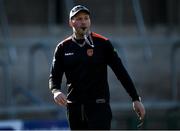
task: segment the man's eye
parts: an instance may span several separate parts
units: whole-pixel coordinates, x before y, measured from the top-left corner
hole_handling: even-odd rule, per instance
[[[85,16],[85,20],[88,20],[90,18],[86,17]]]
[[[82,18],[77,18],[78,21],[82,20]]]

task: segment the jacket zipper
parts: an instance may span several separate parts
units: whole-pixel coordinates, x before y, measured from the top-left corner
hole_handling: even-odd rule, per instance
[[[82,103],[81,108],[81,116],[83,122],[85,120],[84,111],[84,105]]]

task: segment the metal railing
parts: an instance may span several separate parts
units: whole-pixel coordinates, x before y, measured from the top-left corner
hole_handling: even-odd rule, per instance
[[[11,38],[10,35],[10,31],[8,23],[8,21],[6,13],[4,4],[4,0],[0,0],[0,24],[1,28],[2,40],[0,43],[3,46],[1,46],[4,51],[4,54],[8,57],[5,59],[0,60],[0,67],[2,67],[3,71],[3,76],[4,82],[3,88],[4,86],[5,95],[4,93],[5,98],[4,98],[6,105],[6,107],[9,102],[11,105],[12,101],[11,97],[12,95],[12,83],[11,79],[12,75],[11,73],[12,67],[16,60],[16,49],[12,44]]]
[[[136,23],[137,27],[137,28],[139,32],[140,37],[142,37],[143,41],[144,44],[146,45],[144,49],[144,56],[145,60],[150,60],[148,59],[152,58],[152,53],[151,48],[147,40],[147,38],[145,24],[141,8],[140,3],[140,1],[138,0],[132,0],[132,3],[133,7],[136,20],[137,24]]]
[[[178,67],[177,65],[176,58],[178,51],[180,48],[180,41],[178,41],[174,43],[171,49],[170,63],[171,65],[170,64],[171,70],[171,81],[172,93],[172,97],[173,101],[178,102],[178,88],[177,83],[178,81],[177,76],[178,78],[177,73],[177,67]]]
[[[9,65],[5,63],[0,61],[0,66],[4,67],[3,68],[4,73],[4,83],[6,84],[5,88],[7,88],[5,92],[6,96],[6,100],[7,99],[5,103],[8,104],[5,106],[0,108],[0,114],[8,114],[9,118],[15,118],[17,114],[29,113],[38,112],[57,111],[60,115],[62,119],[63,113],[62,115],[63,109],[53,104],[49,104],[43,101],[42,98],[37,95],[33,89],[36,85],[35,84],[35,76],[36,78],[35,69],[35,61],[36,53],[38,52],[42,52],[44,55],[47,61],[48,68],[50,68],[51,59],[52,57],[49,49],[49,45],[48,47],[47,44],[39,42],[32,45],[29,49],[28,57],[29,55],[28,64],[28,87],[26,88],[22,87],[22,85],[12,85],[11,70],[9,67]],[[29,100],[28,104],[30,102],[33,104],[31,105],[18,105],[16,104],[16,100],[14,97],[13,92],[16,92],[20,94],[25,96]]]

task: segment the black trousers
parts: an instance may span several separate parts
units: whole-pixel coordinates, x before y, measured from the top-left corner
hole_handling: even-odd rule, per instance
[[[70,129],[73,130],[110,130],[111,127],[112,113],[111,109],[109,104],[105,103],[93,103],[81,104],[75,103],[71,103],[67,105],[67,115],[69,123]]]

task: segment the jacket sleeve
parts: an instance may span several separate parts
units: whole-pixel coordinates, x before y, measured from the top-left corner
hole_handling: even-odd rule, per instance
[[[107,43],[107,47],[106,45],[107,49],[106,50],[108,55],[107,56],[108,64],[111,68],[115,74],[118,79],[121,83],[129,95],[132,99],[132,101],[139,100],[140,102],[140,100],[135,87],[132,80],[131,79],[128,73],[123,65],[123,64],[120,58],[112,45],[108,39]]]
[[[52,63],[50,72],[49,81],[49,88],[52,92],[53,93],[60,90],[61,88],[62,79],[64,71],[63,53],[63,48],[62,44],[59,44],[56,48],[54,54]]]

